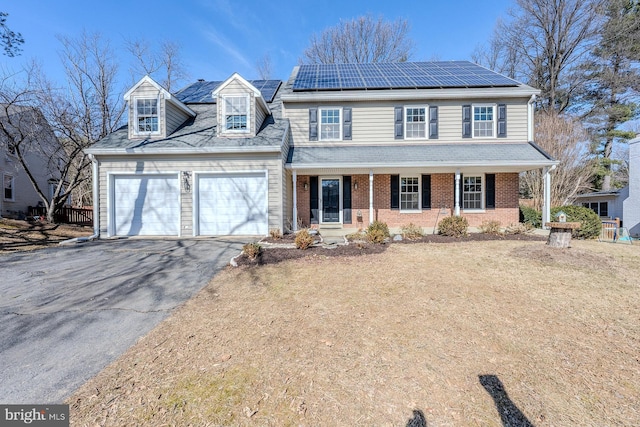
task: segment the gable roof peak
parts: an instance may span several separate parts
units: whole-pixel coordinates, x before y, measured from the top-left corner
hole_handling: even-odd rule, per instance
[[[225,80],[217,87],[213,90],[212,95],[213,98],[216,98],[220,92],[232,82],[235,80],[239,81],[241,84],[251,90],[254,94],[257,101],[261,104],[269,116],[271,114],[270,110],[263,97],[261,92],[252,84],[238,73],[234,72],[230,77]]]

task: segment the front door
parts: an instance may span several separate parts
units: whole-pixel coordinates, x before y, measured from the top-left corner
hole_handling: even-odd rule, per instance
[[[321,196],[322,210],[321,223],[340,223],[340,179],[336,178],[323,178],[321,181]]]

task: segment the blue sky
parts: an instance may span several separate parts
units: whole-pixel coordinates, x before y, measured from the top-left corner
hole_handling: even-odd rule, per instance
[[[144,38],[152,42],[163,40],[177,41],[181,46],[183,61],[191,79],[223,80],[236,71],[248,79],[259,78],[255,63],[267,53],[271,58],[274,78],[286,79],[307,46],[311,35],[338,23],[340,19],[349,19],[368,13],[391,20],[402,18],[408,20],[411,26],[411,36],[415,42],[414,60],[453,60],[468,59],[475,46],[488,40],[497,19],[505,16],[512,2],[508,0],[494,0],[487,2],[460,0],[447,2],[439,0],[369,1],[338,1],[306,2],[302,1],[216,0],[173,1],[161,0],[150,2],[70,0],[48,1],[36,0],[4,1],[0,11],[9,13],[8,26],[15,31],[21,32],[25,40],[22,56],[15,58],[0,56],[0,61],[14,70],[28,60],[37,59],[51,78],[60,80],[62,73],[58,53],[61,47],[56,35],[76,36],[84,30],[100,33],[109,39],[121,62],[122,79],[129,81],[128,65],[132,58],[122,47],[125,40]]]

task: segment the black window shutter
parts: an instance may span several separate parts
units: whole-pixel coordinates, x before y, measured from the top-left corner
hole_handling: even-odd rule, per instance
[[[318,112],[317,108],[309,108],[309,141],[318,141]]]
[[[462,105],[462,138],[471,138],[472,134],[471,123],[471,105]]]
[[[400,182],[399,175],[391,175],[391,184],[390,188],[391,198],[391,209],[399,209],[400,205]]]
[[[431,175],[422,175],[422,209],[431,209]]]
[[[351,194],[351,176],[343,176],[343,224],[352,224]]]
[[[311,176],[309,185],[310,199],[310,220],[311,224],[319,224],[319,214],[318,210],[319,206],[318,191],[318,176]]]
[[[343,140],[352,140],[352,111],[351,107],[343,107],[342,114],[343,112]]]
[[[404,114],[403,107],[401,106],[397,106],[394,111],[395,123],[394,129],[395,135],[395,139],[403,139],[403,122]]]
[[[497,137],[505,138],[507,135],[507,127],[506,114],[507,116],[506,108],[506,104],[498,104],[497,109],[498,107],[497,122]]]
[[[495,209],[495,174],[485,174],[485,192],[486,198],[485,209]]]
[[[429,139],[438,139],[438,106],[429,106]]]

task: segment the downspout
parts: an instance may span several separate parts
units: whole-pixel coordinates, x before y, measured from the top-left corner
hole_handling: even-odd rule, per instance
[[[74,238],[60,242],[59,245],[62,245],[76,243],[81,243],[94,240],[98,238],[100,233],[99,204],[98,162],[93,154],[89,154],[89,157],[92,162],[92,179],[93,201],[93,222],[94,232],[91,236]]]
[[[551,209],[550,207],[551,197],[550,193],[551,189],[551,179],[550,172],[556,168],[556,164],[551,166],[543,169],[543,178],[544,182],[543,201],[542,224],[542,228],[545,229],[545,224],[552,221],[550,215]]]
[[[530,99],[528,103],[528,125],[527,129],[528,135],[528,141],[534,141],[534,110],[533,105],[536,99],[536,95],[534,94],[533,94]]]

